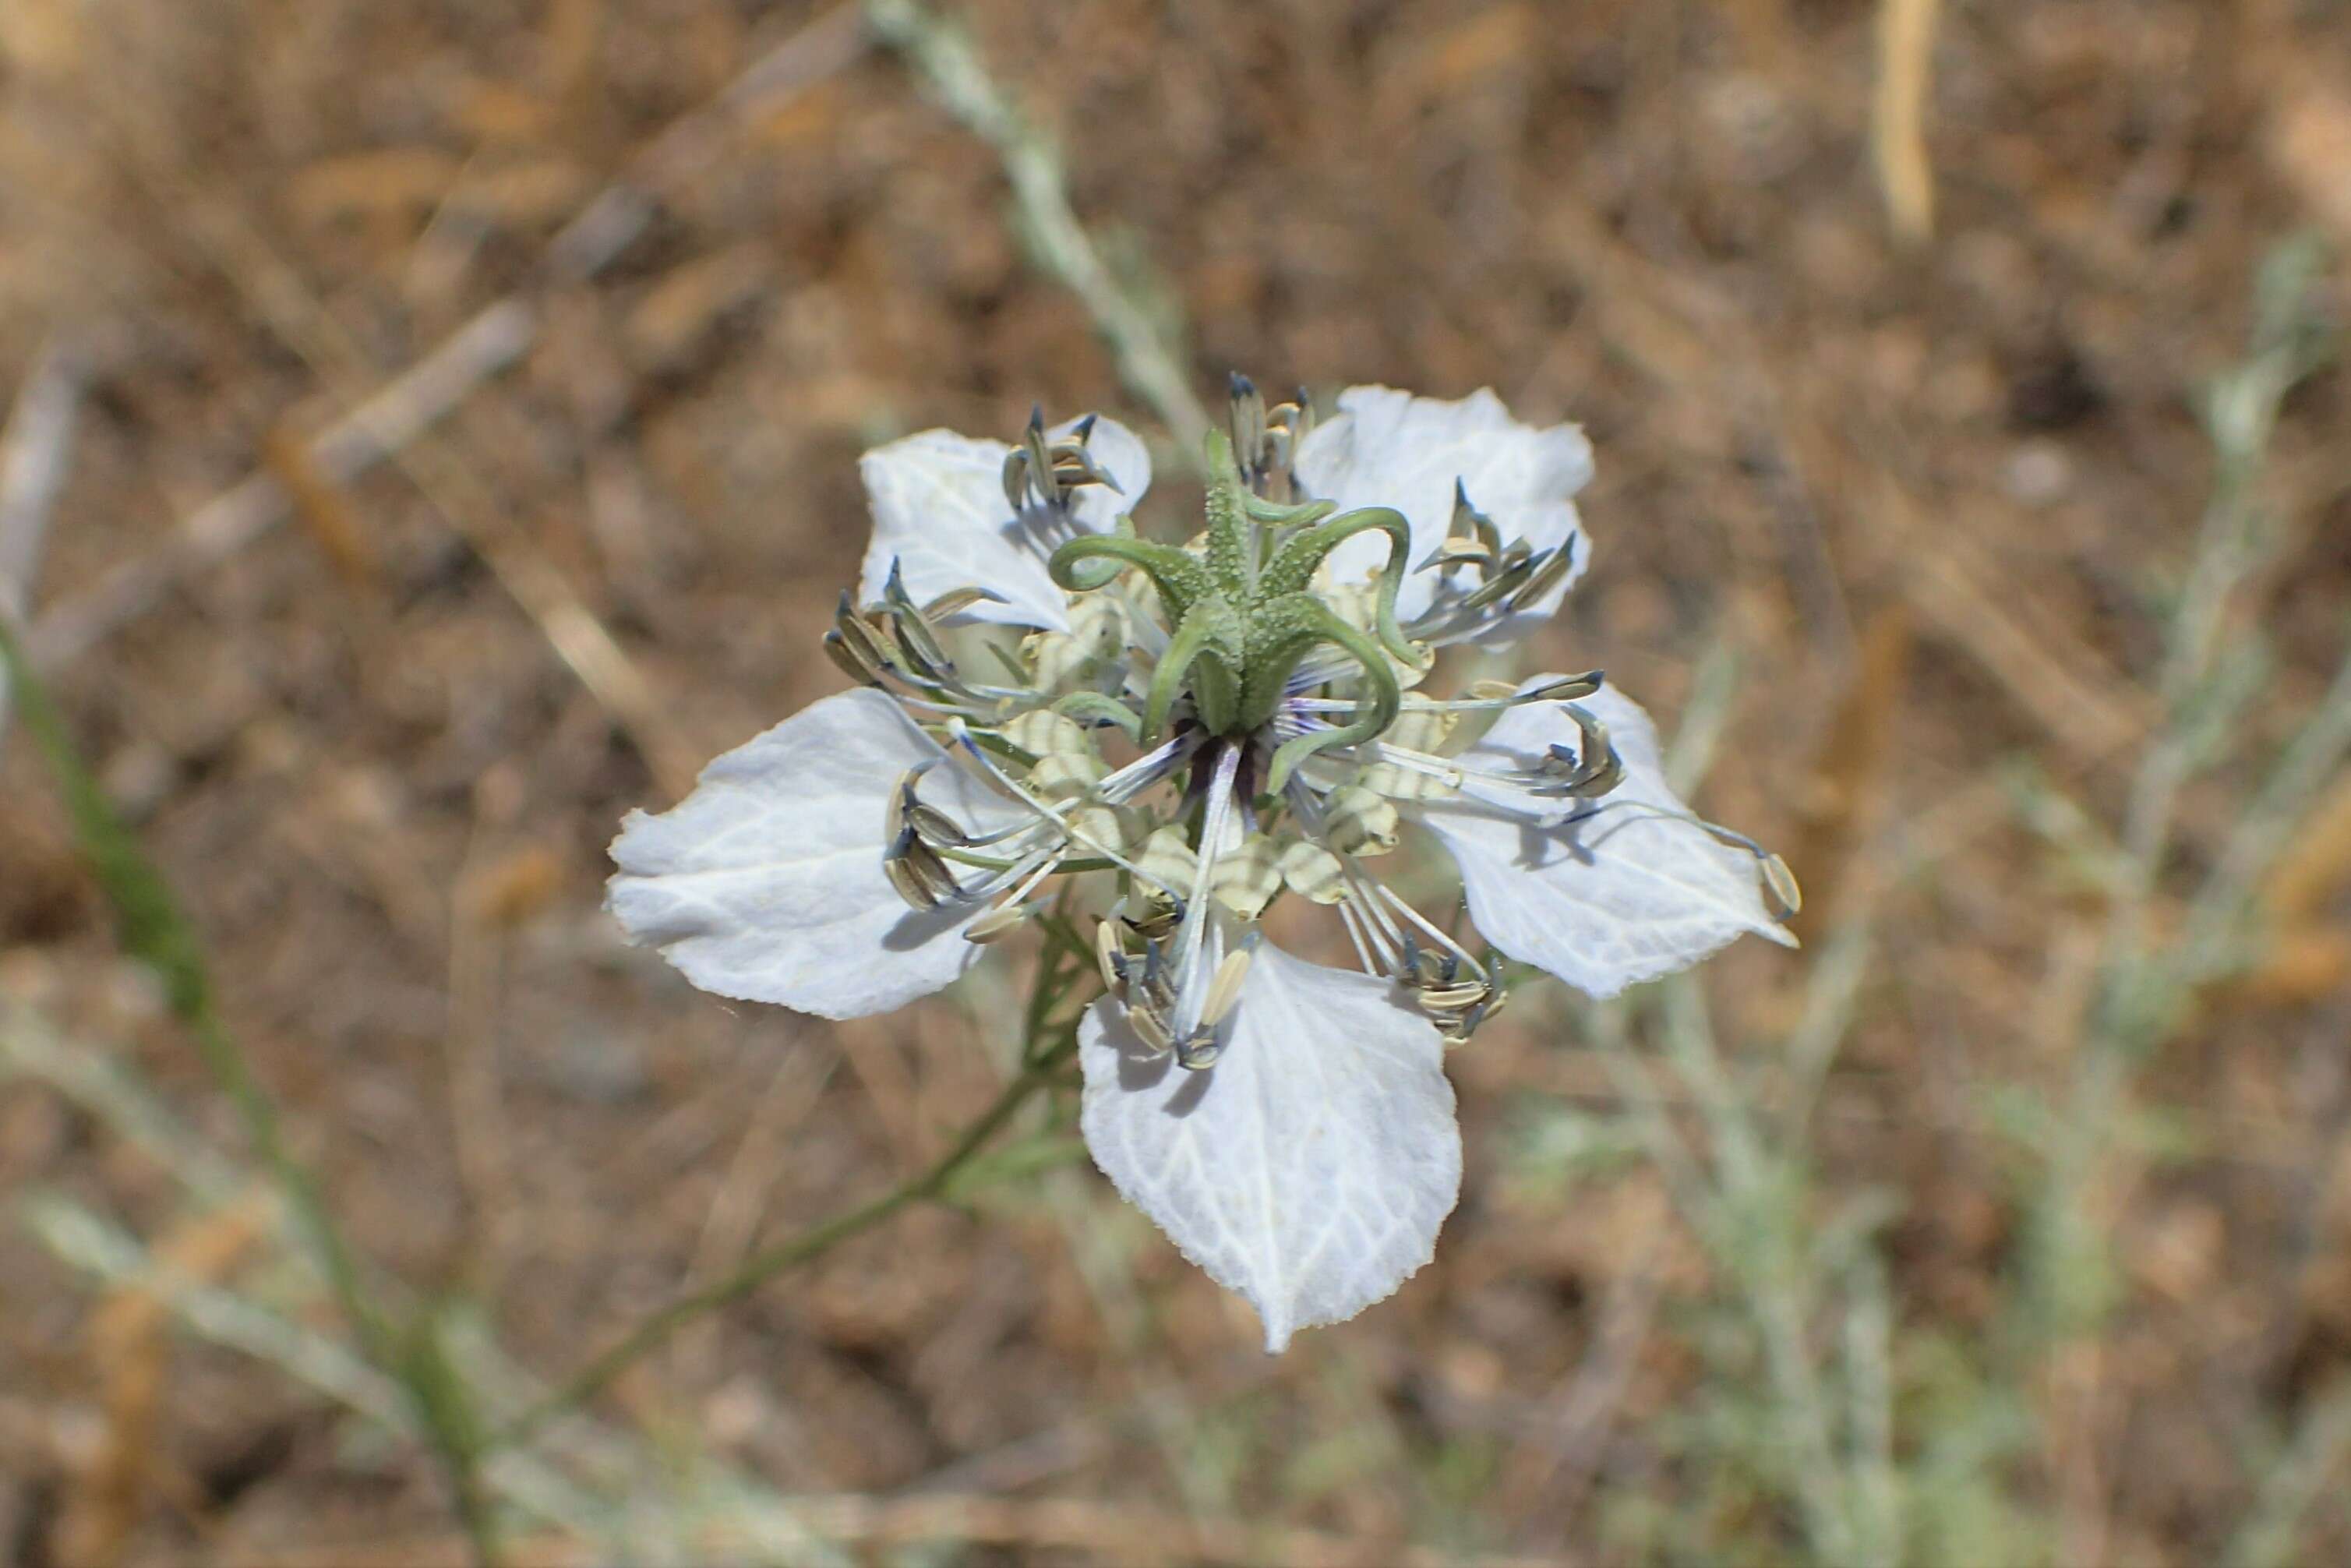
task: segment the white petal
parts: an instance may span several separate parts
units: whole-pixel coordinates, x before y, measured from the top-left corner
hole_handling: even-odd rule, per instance
[[[1446,536],[1453,512],[1457,479],[1476,507],[1493,519],[1506,540],[1521,538],[1544,550],[1577,536],[1575,564],[1541,603],[1510,618],[1508,631],[1522,632],[1549,615],[1583,570],[1590,551],[1571,497],[1593,476],[1592,450],[1579,427],[1564,424],[1540,430],[1517,422],[1489,389],[1456,402],[1426,398],[1380,386],[1358,386],[1340,394],[1338,413],[1311,431],[1293,465],[1301,485],[1310,494],[1350,508],[1385,505],[1402,512],[1412,527],[1414,567],[1417,567]],[[1340,581],[1376,572],[1385,561],[1388,544],[1383,536],[1366,533],[1347,541],[1329,558]],[[1441,580],[1437,573],[1415,571],[1399,596],[1399,614],[1408,620],[1429,607]]]
[[[987,588],[1005,601],[973,605],[961,619],[1067,631],[1066,594],[1050,580],[1044,563],[1068,526],[1039,510],[1016,517],[1003,494],[1002,471],[1010,445],[932,429],[865,453],[860,463],[874,528],[862,571],[862,603],[879,599],[894,560],[911,594],[919,602],[967,585]],[[1121,488],[1090,485],[1076,491],[1070,519],[1081,532],[1109,532],[1120,513],[1137,506],[1151,479],[1149,456],[1138,437],[1116,422],[1098,418],[1088,444],[1095,459]],[[1048,440],[1059,440],[1075,429],[1076,421],[1050,429]]]
[[[883,1011],[939,989],[959,976],[979,952],[960,935],[984,904],[917,914],[896,894],[882,867],[890,794],[904,771],[925,761],[940,762],[923,780],[921,795],[976,830],[1004,823],[1010,810],[954,765],[887,695],[867,688],[827,697],[707,766],[692,794],[668,813],[631,812],[611,852],[621,871],[610,882],[606,904],[635,942],[654,946],[696,986],[724,997],[779,1004],[835,1019]]]
[[[1262,944],[1259,946],[1214,1066],[1196,1072],[1178,1066],[1170,1053],[1152,1057],[1109,998],[1091,1009],[1081,1028],[1082,1132],[1096,1162],[1123,1195],[1151,1217],[1186,1257],[1252,1303],[1262,1320],[1269,1354],[1282,1350],[1297,1329],[1344,1320],[1387,1296],[1433,1256],[1437,1229],[1458,1198],[1462,1149],[1437,1032],[1426,1018],[1400,1004],[1390,982],[1305,962]]]
[[[1681,969],[1750,931],[1792,946],[1794,939],[1773,920],[1762,895],[1756,858],[1685,821],[1667,820],[1651,807],[1685,818],[1689,811],[1665,783],[1655,728],[1640,706],[1609,687],[1581,703],[1605,726],[1625,768],[1624,782],[1598,801],[1564,801],[1483,790],[1487,799],[1424,802],[1417,816],[1439,837],[1459,864],[1472,921],[1486,938],[1510,957],[1537,965],[1595,998]],[[1550,744],[1575,745],[1579,732],[1554,704],[1530,704],[1508,710],[1484,738],[1460,755],[1464,764],[1514,770],[1539,762]]]

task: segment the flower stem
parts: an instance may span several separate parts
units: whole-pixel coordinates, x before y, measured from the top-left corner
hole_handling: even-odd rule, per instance
[[[231,1100],[247,1137],[266,1169],[365,1359],[399,1377],[416,1409],[421,1432],[444,1473],[477,1565],[495,1568],[503,1561],[494,1519],[480,1492],[475,1453],[464,1437],[465,1391],[444,1376],[436,1397],[394,1352],[392,1331],[363,1280],[358,1258],[343,1236],[313,1172],[291,1151],[275,1103],[219,1011],[204,944],[167,881],[108,801],[4,617],[0,617],[0,696],[13,691],[28,733],[47,766],[71,820],[78,844],[115,916],[120,945],[162,979],[170,1009],[184,1026],[214,1084]]]
[[[804,1264],[910,1206],[946,1196],[956,1178],[987,1143],[1034,1094],[1043,1088],[1076,1051],[1074,1032],[1035,1059],[1008,1084],[993,1104],[965,1130],[955,1145],[925,1170],[865,1203],[820,1223],[787,1241],[752,1256],[728,1274],[653,1312],[601,1354],[492,1436],[484,1448],[502,1448],[526,1438],[550,1419],[593,1396],[628,1367],[698,1317],[744,1297],[778,1274]]]

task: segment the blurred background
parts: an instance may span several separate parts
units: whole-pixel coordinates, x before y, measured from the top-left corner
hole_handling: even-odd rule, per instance
[[[0,1546],[17,1563],[793,1562],[2289,1563],[2351,1556],[2351,397],[2335,364],[2351,241],[2351,8],[2335,0],[1722,0],[809,5],[757,0],[6,0],[0,56],[0,610],[55,711],[22,692],[0,758]],[[842,1027],[707,998],[620,941],[598,904],[619,815],[676,800],[702,760],[841,684],[817,642],[865,543],[858,452],[934,423],[1009,438],[1036,402],[1159,431],[1161,527],[1190,507],[1186,452],[1230,369],[1319,393],[1375,380],[1450,398],[1490,383],[1524,419],[1583,423],[1600,462],[1583,505],[1596,563],[1530,667],[1602,666],[1658,714],[1700,808],[1780,849],[1807,886],[1801,954],[1746,943],[1686,981],[1597,1009],[1541,983],[1453,1059],[1469,1170],[1435,1262],[1392,1300],[1269,1361],[1244,1309],[1185,1263],[1079,1159],[907,1211],[685,1326],[580,1407],[505,1442],[513,1416],[660,1305],[925,1166],[1002,1082],[1020,966],[909,1012]],[[353,1254],[342,1292],[266,1150],[245,1069]]]

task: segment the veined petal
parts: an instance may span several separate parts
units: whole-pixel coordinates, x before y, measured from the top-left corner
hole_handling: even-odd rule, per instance
[[[857,1017],[894,1008],[945,987],[972,963],[980,950],[960,935],[985,904],[914,913],[893,890],[883,870],[885,821],[892,793],[906,770],[931,761],[919,793],[977,831],[1005,824],[1015,813],[952,763],[887,695],[859,689],[825,698],[706,766],[693,793],[666,814],[630,813],[610,852],[620,869],[608,885],[607,906],[636,943],[654,946],[697,987],[725,997],[778,1004],[831,1019]]]
[[[1557,800],[1481,788],[1479,797],[1424,802],[1413,809],[1458,862],[1472,921],[1486,939],[1512,958],[1536,965],[1599,998],[1685,967],[1749,931],[1790,946],[1795,941],[1772,917],[1761,894],[1757,859],[1686,820],[1690,812],[1665,782],[1655,727],[1638,706],[1609,686],[1579,704],[1604,725],[1625,767],[1623,781],[1599,800]],[[1538,764],[1552,744],[1577,745],[1579,730],[1552,703],[1531,703],[1507,710],[1486,737],[1459,756],[1465,765],[1513,771]]]
[[[870,451],[860,461],[874,528],[862,571],[862,603],[879,600],[894,561],[911,595],[919,602],[967,585],[987,588],[1005,601],[975,603],[961,619],[1068,631],[1066,594],[1051,581],[1044,563],[1065,538],[1110,531],[1119,515],[1138,504],[1152,477],[1148,454],[1138,436],[1115,422],[1097,417],[1087,444],[1095,460],[1121,488],[1088,485],[1074,492],[1066,519],[1036,507],[1017,517],[1006,499],[1002,474],[1010,445],[939,429],[923,432]],[[1071,435],[1079,421],[1048,430],[1049,443]]]
[[[1492,518],[1505,540],[1522,538],[1538,549],[1551,549],[1582,532],[1573,497],[1593,476],[1592,447],[1578,426],[1565,424],[1539,429],[1519,423],[1489,388],[1456,402],[1425,398],[1382,386],[1357,386],[1340,393],[1337,414],[1313,428],[1295,458],[1294,471],[1306,492],[1346,508],[1385,506],[1404,513],[1412,529],[1415,568],[1444,540],[1451,522],[1458,480],[1474,506]],[[1386,539],[1368,532],[1345,541],[1328,558],[1336,580],[1349,581],[1376,571],[1385,559]],[[1536,603],[1508,618],[1509,630],[1522,631],[1551,613],[1589,559],[1589,539],[1579,539],[1573,568]],[[1441,580],[1435,571],[1415,571],[1405,580],[1397,606],[1399,617],[1409,621],[1434,603]]]
[[[1152,1055],[1112,998],[1097,1003],[1081,1024],[1082,1131],[1095,1160],[1121,1193],[1153,1218],[1184,1253],[1219,1283],[1244,1295],[1261,1316],[1269,1354],[1282,1350],[1297,1329],[1344,1320],[1387,1296],[1433,1256],[1437,1230],[1459,1196],[1461,1145],[1437,1031],[1425,1017],[1401,1005],[1390,982],[1296,959],[1268,944],[1258,946],[1213,1067],[1188,1071],[1169,1053]]]

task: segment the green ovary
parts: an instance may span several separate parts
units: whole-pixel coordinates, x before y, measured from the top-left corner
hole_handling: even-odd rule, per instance
[[[1217,735],[1238,737],[1270,723],[1297,667],[1315,648],[1334,645],[1358,664],[1361,697],[1351,723],[1287,742],[1277,750],[1267,785],[1277,790],[1297,763],[1318,749],[1373,738],[1395,719],[1402,694],[1388,656],[1416,666],[1424,655],[1402,635],[1394,607],[1407,563],[1410,534],[1404,517],[1389,508],[1367,508],[1332,518],[1328,501],[1289,506],[1265,500],[1245,488],[1225,434],[1212,431],[1207,442],[1209,485],[1206,549],[1201,554],[1143,540],[1127,532],[1071,541],[1056,551],[1050,565],[1053,580],[1071,592],[1099,590],[1129,568],[1149,577],[1174,622],[1169,645],[1155,671],[1141,727],[1146,743],[1159,737],[1178,698],[1188,695],[1199,723]],[[1391,549],[1378,585],[1372,632],[1351,624],[1311,591],[1314,576],[1332,549],[1358,534],[1374,530],[1387,534]]]

